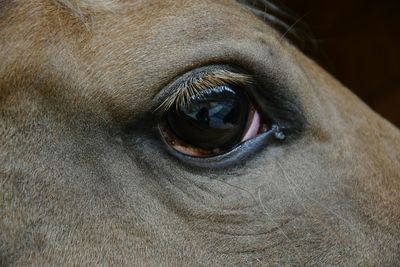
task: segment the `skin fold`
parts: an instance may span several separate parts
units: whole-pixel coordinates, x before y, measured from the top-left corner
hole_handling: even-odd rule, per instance
[[[347,89],[288,42],[277,32],[236,1],[179,1],[127,1],[88,0],[74,1],[0,1],[0,266],[93,266],[97,265],[136,266],[200,266],[295,265],[394,266],[400,262],[400,131],[375,113]],[[186,72],[205,65],[222,63],[239,66],[250,71],[262,86],[272,80],[278,85],[279,99],[295,99],[305,123],[295,138],[273,145],[264,147],[247,160],[226,169],[192,169],[168,154],[158,135],[153,132],[152,108],[154,97],[169,83]]]

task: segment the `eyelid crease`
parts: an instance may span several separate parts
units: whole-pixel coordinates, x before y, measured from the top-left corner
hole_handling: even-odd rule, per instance
[[[226,85],[240,85],[244,86],[251,81],[251,75],[242,74],[226,70],[218,70],[208,73],[204,73],[203,75],[196,77],[191,77],[184,82],[179,85],[174,92],[163,101],[155,110],[164,112],[168,110],[175,104],[176,108],[188,105],[192,97],[198,95],[203,91],[214,87]]]

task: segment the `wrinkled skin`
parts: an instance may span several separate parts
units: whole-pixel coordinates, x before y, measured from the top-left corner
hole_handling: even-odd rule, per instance
[[[0,9],[0,265],[22,266],[95,265],[203,266],[216,265],[396,265],[400,260],[400,137],[399,130],[373,112],[347,89],[286,41],[275,31],[235,1],[116,1],[109,5],[105,1],[81,1],[81,10],[91,18],[83,18],[50,0],[36,1],[1,1]],[[187,71],[203,65],[222,62],[236,64],[253,71],[260,80],[272,77],[289,88],[281,96],[294,95],[298,100],[306,125],[297,137],[273,146],[267,146],[246,161],[224,170],[215,169],[199,170],[189,168],[169,155],[159,137],[149,130],[154,123],[145,123],[146,114],[151,114],[152,99],[164,86]]]

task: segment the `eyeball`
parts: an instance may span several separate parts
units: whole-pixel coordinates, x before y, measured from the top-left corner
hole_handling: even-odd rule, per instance
[[[183,154],[194,157],[210,157],[228,152],[240,144],[250,139],[267,130],[268,126],[265,119],[261,116],[255,105],[244,89],[239,86],[225,84],[203,90],[189,98],[189,100],[179,105],[173,105],[167,112],[162,123],[160,125],[160,131],[166,143],[175,150]]]

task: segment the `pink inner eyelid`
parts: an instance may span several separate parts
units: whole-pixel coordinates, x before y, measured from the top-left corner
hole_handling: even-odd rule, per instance
[[[261,124],[261,118],[258,112],[256,111],[255,110],[254,114],[251,119],[252,120],[249,127],[248,128],[241,141],[242,142],[243,142],[255,137],[259,132]]]

